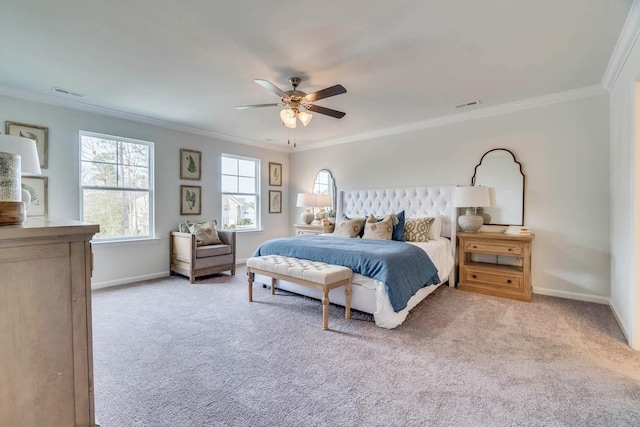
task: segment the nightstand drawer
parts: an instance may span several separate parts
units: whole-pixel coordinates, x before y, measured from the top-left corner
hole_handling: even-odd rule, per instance
[[[465,252],[473,252],[494,254],[518,256],[522,256],[523,252],[523,244],[508,242],[496,242],[474,241],[473,240],[465,242]]]
[[[474,285],[495,286],[517,290],[523,290],[523,279],[522,275],[512,274],[491,273],[489,272],[471,269],[465,269],[463,279],[465,284]]]

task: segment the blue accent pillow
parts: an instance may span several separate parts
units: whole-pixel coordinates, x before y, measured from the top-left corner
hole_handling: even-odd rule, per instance
[[[392,236],[392,240],[401,241],[405,241],[404,235],[405,221],[405,212],[404,210],[396,214],[396,216],[398,219],[398,224],[394,226]]]

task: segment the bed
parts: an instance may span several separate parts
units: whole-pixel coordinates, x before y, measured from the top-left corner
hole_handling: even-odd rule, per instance
[[[455,286],[455,254],[456,210],[453,204],[454,186],[431,186],[390,189],[341,191],[338,196],[337,205],[337,218],[350,217],[365,217],[371,214],[378,216],[404,211],[407,218],[423,216],[437,216],[441,222],[440,235],[437,239],[426,242],[408,242],[409,245],[416,246],[425,251],[437,269],[439,280],[435,284],[420,288],[406,303],[406,307],[398,311],[393,308],[384,282],[373,278],[354,273],[352,283],[351,308],[372,314],[377,325],[384,328],[394,328],[403,323],[410,310],[430,294],[439,286],[446,282],[451,286]],[[322,298],[322,292],[290,282],[279,280],[277,288],[318,299]],[[344,289],[339,288],[331,291],[330,296],[331,303],[345,305]],[[255,282],[266,284],[271,282],[268,277],[256,275]]]

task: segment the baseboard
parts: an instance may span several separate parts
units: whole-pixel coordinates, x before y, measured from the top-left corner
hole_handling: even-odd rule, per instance
[[[128,284],[159,278],[169,276],[170,272],[168,270],[163,272],[155,273],[146,275],[130,277],[109,281],[97,282],[92,282],[91,289],[98,289]]]
[[[572,292],[562,291],[551,289],[535,287],[533,289],[533,293],[543,295],[589,302],[604,304],[610,305],[610,298],[606,297],[586,294]]]
[[[236,259],[236,265],[245,265],[246,263],[246,259]]]
[[[618,324],[624,335],[627,341],[627,344],[631,342],[629,333],[625,327],[623,322],[621,320],[621,316],[619,315],[619,311],[612,300],[611,300],[609,304],[610,307]]]

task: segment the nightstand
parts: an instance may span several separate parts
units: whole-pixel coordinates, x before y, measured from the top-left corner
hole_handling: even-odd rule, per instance
[[[327,233],[333,233],[334,229],[334,224],[325,225],[319,224],[320,225],[308,224],[294,224],[296,235],[315,235]]]
[[[457,233],[459,248],[459,278],[458,289],[524,301],[531,301],[532,290],[531,283],[531,244],[534,236],[516,236],[499,233],[479,232],[481,233]],[[495,256],[495,262],[480,262],[481,254],[489,254],[491,259]],[[498,263],[501,258],[512,262],[506,263]]]

